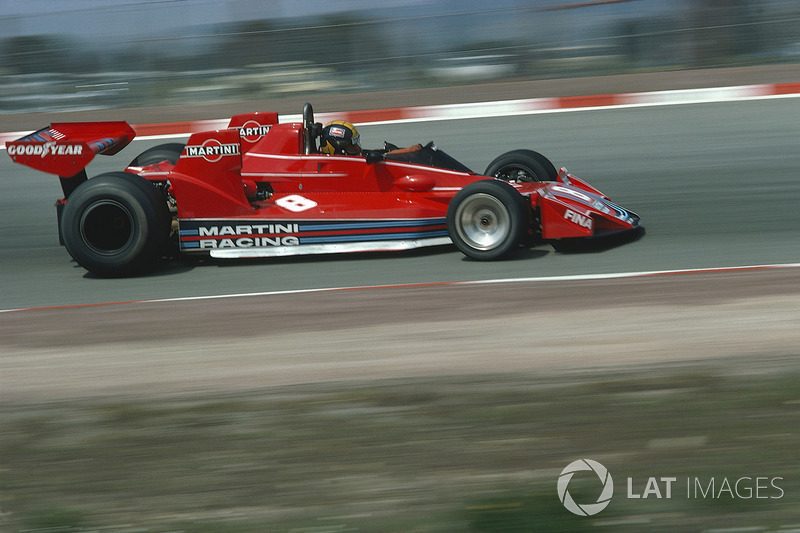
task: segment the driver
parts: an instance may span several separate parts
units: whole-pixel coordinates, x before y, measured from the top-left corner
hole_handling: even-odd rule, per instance
[[[360,136],[356,128],[352,123],[345,121],[334,121],[326,124],[321,134],[320,145],[320,152],[332,155],[336,154],[347,155],[360,155],[362,150],[359,144]]]
[[[359,143],[360,139],[360,135],[354,125],[347,121],[341,120],[330,122],[324,126],[320,138],[320,152],[331,155],[362,155],[362,149]],[[397,154],[411,152],[422,149],[422,145],[418,144],[404,148],[400,148],[389,143],[385,143],[384,149],[371,151],[383,154]]]

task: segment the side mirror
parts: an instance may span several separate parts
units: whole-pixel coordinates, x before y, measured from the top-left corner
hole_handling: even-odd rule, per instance
[[[367,164],[373,164],[378,162],[384,160],[384,154],[379,151],[373,150],[363,150],[362,153],[365,156]]]

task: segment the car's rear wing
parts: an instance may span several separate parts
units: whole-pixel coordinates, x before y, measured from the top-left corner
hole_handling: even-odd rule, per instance
[[[114,155],[132,141],[136,134],[130,125],[123,121],[111,122],[81,122],[55,123],[14,141],[6,142],[7,153],[16,162],[41,171],[61,176],[65,197],[86,179],[85,168],[97,154]]]

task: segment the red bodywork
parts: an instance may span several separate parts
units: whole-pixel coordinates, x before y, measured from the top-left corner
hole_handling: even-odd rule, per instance
[[[467,170],[458,163],[447,168],[427,162],[393,160],[390,154],[378,161],[368,161],[366,157],[309,153],[307,131],[303,123],[279,124],[277,112],[241,114],[232,118],[227,129],[192,134],[175,165],[167,160],[145,166],[129,166],[126,170],[160,185],[177,205],[178,241],[181,253],[207,253],[219,257],[257,257],[294,254],[399,249],[450,243],[445,217],[451,199],[468,184],[490,178]],[[547,239],[591,237],[638,228],[639,217],[611,203],[602,193],[562,169],[557,181],[512,183],[530,209],[529,236]],[[134,139],[134,131],[124,122],[55,124],[6,145],[14,161],[61,176],[66,198],[85,177],[84,167],[97,154],[114,154]],[[429,145],[425,156],[452,159]]]

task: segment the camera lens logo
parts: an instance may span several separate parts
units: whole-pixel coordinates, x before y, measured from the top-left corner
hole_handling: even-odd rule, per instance
[[[592,516],[599,513],[608,506],[613,495],[613,481],[611,476],[603,465],[591,459],[582,459],[570,463],[561,473],[558,480],[557,487],[559,498],[566,509],[575,514],[581,516]],[[602,492],[595,503],[579,504],[574,501],[567,489],[569,484],[572,479],[574,474],[580,471],[593,471],[602,483]]]

